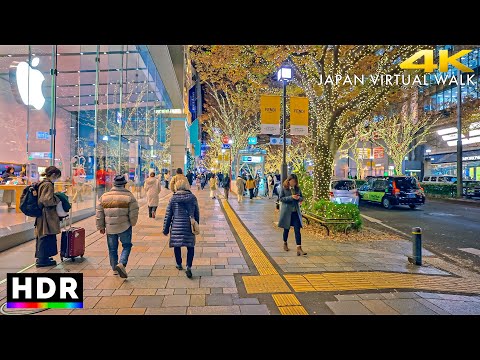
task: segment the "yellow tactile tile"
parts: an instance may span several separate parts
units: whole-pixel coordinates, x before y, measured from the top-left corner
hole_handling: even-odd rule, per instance
[[[278,307],[287,306],[301,306],[301,304],[297,298],[294,294],[273,294],[272,296],[275,302]]]
[[[301,292],[314,291],[337,291],[356,290],[379,289],[405,289],[434,290],[454,292],[461,292],[476,293],[480,292],[480,283],[450,276],[435,275],[387,273],[385,272],[366,272],[362,274],[346,272],[339,273],[330,273],[294,275],[286,275],[285,278],[295,291]]]
[[[247,293],[251,294],[260,293],[268,293],[287,292],[291,292],[288,286],[282,278],[278,275],[264,275],[260,276],[246,276],[242,277]]]
[[[221,200],[225,210],[227,216],[231,222],[233,226],[244,246],[248,254],[255,266],[260,275],[277,275],[278,273],[274,267],[249,233],[247,232],[228,202],[225,200]]]
[[[303,306],[285,306],[283,307],[279,307],[279,309],[282,315],[308,315],[308,313]]]

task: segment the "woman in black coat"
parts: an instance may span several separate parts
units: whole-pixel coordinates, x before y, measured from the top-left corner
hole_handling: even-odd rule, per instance
[[[175,256],[177,269],[182,270],[181,246],[187,247],[186,275],[189,279],[193,276],[191,270],[194,256],[195,236],[192,232],[190,218],[193,217],[199,224],[199,208],[197,199],[188,188],[188,184],[185,180],[181,180],[175,184],[177,190],[173,195],[167,207],[164,222],[163,235],[170,235],[169,247],[173,247]]]
[[[278,226],[284,229],[283,235],[284,247],[284,251],[289,251],[287,243],[290,227],[294,227],[295,238],[297,246],[297,256],[308,254],[302,250],[301,243],[301,234],[300,230],[303,226],[300,204],[303,200],[303,196],[300,188],[298,184],[298,179],[295,174],[291,174],[284,182],[281,188],[279,199],[281,204]]]

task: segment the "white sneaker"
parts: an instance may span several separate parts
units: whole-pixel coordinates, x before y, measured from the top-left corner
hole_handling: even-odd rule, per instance
[[[128,276],[128,275],[125,268],[123,264],[120,263],[116,265],[115,269],[118,273],[121,278],[127,278]]]

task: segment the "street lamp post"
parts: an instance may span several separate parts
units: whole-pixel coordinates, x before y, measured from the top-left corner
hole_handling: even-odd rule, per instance
[[[460,80],[462,75],[460,70],[458,68],[457,75],[457,198],[461,198],[463,195],[463,175],[462,152],[462,131],[461,126],[462,128],[461,121],[461,102],[462,98],[461,93],[461,85]]]
[[[283,110],[282,129],[283,151],[282,163],[281,174],[282,179],[281,181],[282,183],[286,180],[287,176],[286,149],[286,91],[286,87],[287,83],[292,77],[292,69],[286,66],[282,66],[277,73],[277,80],[282,81],[283,87]]]

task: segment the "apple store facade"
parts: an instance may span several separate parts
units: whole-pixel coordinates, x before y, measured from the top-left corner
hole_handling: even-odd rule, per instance
[[[115,174],[124,174],[130,180],[128,185],[135,191],[139,189],[146,174],[152,169],[162,171],[163,165],[156,160],[155,150],[165,141],[167,123],[161,116],[173,106],[148,47],[144,45],[1,45],[0,50],[0,70],[1,74],[0,91],[0,174],[9,166],[14,166],[15,178],[0,185],[0,231],[7,225],[28,223],[33,220],[24,216],[16,207],[15,194],[11,210],[1,199],[6,190],[17,193],[22,186],[39,180],[39,176],[46,167],[55,164],[62,172],[62,177],[56,185],[58,191],[66,191],[72,203],[73,215],[79,217],[91,215],[99,195],[111,188]]]

